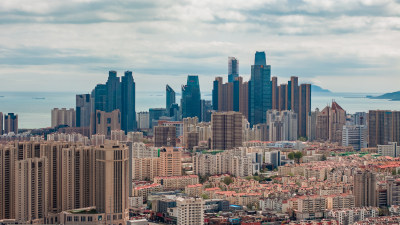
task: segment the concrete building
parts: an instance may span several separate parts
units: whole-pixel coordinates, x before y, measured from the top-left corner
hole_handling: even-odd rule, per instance
[[[114,130],[121,130],[121,114],[119,110],[118,109],[108,113],[103,111],[96,111],[95,122],[94,120],[94,125],[91,132],[93,134],[102,134],[106,136],[106,137],[110,137],[111,135],[111,131]]]
[[[357,171],[354,175],[354,187],[355,205],[356,207],[371,206],[376,206],[376,200],[377,202],[376,193],[376,174],[368,171]]]
[[[17,115],[13,113],[9,113],[6,115],[4,115],[4,133],[7,134],[11,132],[18,134],[18,115]]]
[[[269,110],[266,115],[266,123],[269,128],[269,141],[293,141],[297,140],[298,136],[298,119],[297,114],[291,111],[283,110],[285,111]]]
[[[23,160],[16,161],[15,172],[15,219],[18,223],[25,224],[44,224],[48,211],[48,172],[47,157],[42,157],[40,158],[30,158]],[[9,205],[4,207],[11,207]]]
[[[177,198],[177,205],[176,203],[177,209],[177,224],[180,225],[203,225],[204,223],[204,203],[202,199],[200,198]]]
[[[308,141],[314,141],[316,138],[316,127],[317,115],[319,114],[319,110],[318,108],[314,111],[309,113],[308,117],[307,118],[307,135]]]
[[[271,164],[276,168],[280,166],[281,166],[281,152],[279,151],[271,151],[269,152],[265,152],[265,163]]]
[[[370,110],[368,116],[369,140],[369,147],[377,147],[377,145],[385,145],[391,142],[395,142],[400,143],[400,111],[378,110]]]
[[[181,189],[183,190],[186,186],[190,185],[194,185],[199,183],[199,177],[196,175],[189,175],[185,176],[163,176],[155,177],[154,179],[154,183],[157,183],[162,185],[163,186],[163,190],[170,191]]]
[[[129,218],[128,201],[128,196],[129,192],[128,187],[129,178],[128,173],[129,166],[128,165],[128,146],[119,144],[110,141],[96,148],[96,196],[95,204],[98,212],[105,213],[107,223],[125,224]]]
[[[172,176],[178,176],[182,175],[182,164],[181,159],[182,153],[179,149],[170,147],[165,147],[160,150],[160,172],[157,176],[167,176],[165,177]]]
[[[176,145],[176,127],[174,126],[155,126],[154,129],[154,146],[156,147],[160,147],[164,146],[169,147],[175,147]]]
[[[367,126],[363,125],[345,125],[344,127],[343,125],[342,138],[342,145],[345,146],[352,146],[354,150],[359,151],[363,148],[367,148],[368,140],[368,131]]]
[[[346,114],[345,110],[334,101],[333,101],[331,106],[326,106],[322,111],[318,113],[316,120],[316,139],[322,141],[326,141],[328,140],[332,142],[337,142],[341,145],[342,139],[343,125],[344,127],[346,123]]]
[[[149,118],[149,112],[138,112],[136,117],[137,119],[137,126],[138,126],[137,128],[141,130],[148,129],[149,129],[149,123],[150,125]]]
[[[216,112],[212,114],[211,126],[212,130],[212,149],[222,150],[231,149],[235,147],[242,146],[242,142],[243,136],[242,132],[243,124],[243,115],[239,112]]]
[[[75,127],[76,123],[76,114],[74,109],[72,108],[68,109],[64,108],[61,109],[55,108],[51,110],[51,125],[52,127],[56,127],[60,125],[66,125],[70,127]]]
[[[386,145],[378,145],[378,154],[379,154],[383,156],[398,157],[400,154],[400,146],[397,145],[397,142],[390,142]]]

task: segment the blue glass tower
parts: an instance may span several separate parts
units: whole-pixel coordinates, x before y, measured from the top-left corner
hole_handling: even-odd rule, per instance
[[[238,60],[234,57],[228,57],[228,82],[234,82],[234,81],[239,75],[239,60]]]
[[[171,110],[171,106],[176,103],[175,91],[168,85],[166,85],[166,111],[168,116],[172,116]]]
[[[256,52],[254,65],[251,66],[251,78],[249,82],[249,121],[252,126],[256,124],[265,123],[266,121],[266,111],[272,108],[272,93],[271,70],[271,66],[266,64],[265,52]]]
[[[181,102],[182,114],[182,118],[191,117],[198,117],[199,121],[201,118],[201,101],[200,103],[201,96],[200,91],[199,80],[197,75],[188,75],[187,82],[187,84],[182,86],[182,97]]]
[[[121,80],[121,129],[125,131],[125,132],[129,132],[135,130],[136,128],[136,122],[135,99],[135,83],[131,71],[126,71],[124,75]]]

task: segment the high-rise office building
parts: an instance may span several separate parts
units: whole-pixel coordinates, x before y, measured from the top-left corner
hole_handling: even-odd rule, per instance
[[[271,66],[266,64],[265,56],[265,52],[256,52],[255,57],[255,64],[251,68],[251,78],[249,82],[249,121],[251,126],[256,124],[265,123],[265,116],[267,111],[272,108],[271,70]]]
[[[343,125],[342,138],[342,145],[345,146],[352,146],[355,151],[358,151],[362,149],[362,148],[366,148],[367,146],[368,133],[367,126],[363,125],[345,125],[344,127]]]
[[[174,90],[168,85],[166,85],[166,112],[167,116],[171,116],[172,115],[171,110],[172,105],[176,103],[176,94]]]
[[[76,114],[74,109],[72,108],[68,109],[64,108],[61,109],[55,108],[51,110],[51,125],[53,128],[62,125],[66,125],[70,127],[75,127],[76,121]]]
[[[204,122],[209,122],[211,121],[212,107],[212,102],[209,100],[203,100],[202,98],[201,103],[201,121]]]
[[[40,158],[30,158],[16,161],[15,174],[15,218],[16,222],[23,224],[45,224],[45,217],[47,217],[48,209],[48,177],[48,172],[47,157],[42,157]],[[10,205],[5,207],[11,207]]]
[[[135,99],[135,83],[131,71],[126,71],[124,75],[121,80],[117,75],[117,71],[109,71],[109,75],[106,84],[98,84],[92,92],[91,97],[92,104],[91,115],[91,127],[93,127],[96,123],[95,119],[97,110],[103,111],[109,113],[113,111],[118,109],[121,114],[121,125],[122,129],[126,132],[132,131],[136,129],[136,122]]]
[[[91,105],[91,99],[90,94],[79,94],[81,95],[76,95],[76,111],[75,109],[76,117],[76,127],[90,127],[90,123]]]
[[[149,112],[138,112],[136,117],[137,119],[137,128],[142,130],[143,129],[149,129]]]
[[[336,142],[341,143],[342,141],[342,137],[343,127],[346,123],[346,114],[345,110],[334,101],[333,101],[331,106],[327,106],[320,112],[318,114],[316,118],[316,139],[324,141],[328,140],[332,142]]]
[[[307,135],[307,116],[310,114],[311,110],[311,84],[301,84],[299,88],[299,100],[298,121],[298,136],[301,137],[306,137]]]
[[[342,134],[344,124],[345,126],[346,120],[346,114],[345,110],[334,101],[333,100],[329,113],[329,140],[333,142],[337,142],[341,143],[342,139]]]
[[[376,206],[376,174],[368,171],[357,171],[354,175],[354,186],[355,206],[357,207],[372,206]]]
[[[319,114],[319,110],[318,108],[314,111],[310,112],[308,116],[307,117],[307,135],[308,141],[314,141],[316,138],[316,127],[317,115]]]
[[[277,83],[277,77],[273,76],[271,79],[271,83],[272,97],[272,109],[280,110],[279,109],[279,89]]]
[[[176,145],[176,127],[174,126],[155,126],[154,129],[154,146],[157,147],[163,147],[161,146],[170,147],[175,147]]]
[[[121,112],[121,84],[120,79],[121,78],[117,77],[117,72],[115,71],[109,71],[109,74],[108,79],[105,85],[106,85],[106,112],[110,112],[118,108]]]
[[[128,197],[129,191],[128,189],[130,180],[129,179],[129,170],[128,159],[129,155],[127,146],[110,141],[96,148],[96,191],[95,189],[96,197],[95,199],[96,203],[96,210],[100,213],[105,213],[107,223],[118,224],[125,224],[129,218]]]
[[[121,79],[121,109],[120,107],[121,115],[121,129],[125,131],[125,133],[130,132],[136,129],[136,122],[135,99],[135,83],[131,71],[126,71],[124,75]]]
[[[17,115],[13,113],[9,113],[6,115],[4,115],[4,133],[9,134],[7,133],[14,132],[16,134],[18,134],[18,115]]]
[[[369,147],[375,147],[378,145],[385,145],[391,142],[395,142],[400,143],[400,111],[378,110],[370,110],[368,115],[369,141]]]
[[[92,134],[102,134],[106,136],[106,137],[110,137],[111,135],[111,131],[114,130],[121,130],[121,114],[119,110],[118,109],[111,112],[106,112],[97,110],[95,116],[95,123],[93,128],[92,126]]]
[[[212,98],[213,110],[221,112],[232,111],[240,112],[247,117],[248,115],[248,82],[243,82],[243,77],[236,77],[234,81],[223,84],[223,77],[216,77],[213,83]]]
[[[299,87],[298,81],[298,77],[292,76],[288,82],[288,84],[282,84],[278,86],[277,83],[278,82],[276,77],[272,77],[272,108],[279,110],[290,110],[294,112],[298,115],[298,133],[299,137],[307,137],[307,131],[308,127],[307,118],[311,111],[311,84],[301,84]]]
[[[160,118],[160,117],[165,116],[166,112],[166,109],[164,108],[150,108],[149,111],[149,128],[153,128],[153,126],[157,125]]]
[[[242,146],[242,141],[243,137],[242,133],[243,125],[243,115],[239,112],[234,112],[216,112],[212,114],[211,124],[212,130],[212,149],[222,150],[231,149],[237,147]]]
[[[268,110],[266,114],[266,123],[269,128],[269,141],[293,141],[297,140],[298,136],[297,130],[299,129],[297,127],[298,123],[298,118],[297,114],[291,111],[286,110],[282,111],[272,110]]]
[[[233,82],[239,75],[239,60],[234,57],[228,57],[228,82]]]
[[[182,118],[191,117],[197,117],[201,120],[201,101],[200,103],[201,96],[200,91],[199,80],[197,75],[189,75],[187,79],[187,84],[182,86],[182,97],[181,102]]]

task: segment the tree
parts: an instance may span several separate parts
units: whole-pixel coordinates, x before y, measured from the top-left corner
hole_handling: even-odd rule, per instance
[[[301,158],[302,158],[303,154],[299,151],[294,153],[294,158],[296,159],[297,163],[299,163]]]
[[[288,155],[288,158],[292,160],[295,158],[294,155],[295,157],[294,152],[290,152]]]
[[[232,183],[233,182],[232,178],[228,176],[229,177],[225,177],[223,181],[226,185],[228,185]]]
[[[204,194],[201,194],[201,198],[205,199],[209,199],[209,197],[206,193],[202,193]]]
[[[321,161],[326,161],[327,159],[328,158],[324,155],[322,155]]]

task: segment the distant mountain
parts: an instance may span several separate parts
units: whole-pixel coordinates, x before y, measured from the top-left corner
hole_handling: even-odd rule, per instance
[[[331,91],[327,89],[324,89],[319,86],[315,85],[311,85],[311,89],[312,93],[318,92],[331,93]]]
[[[398,92],[387,93],[379,96],[367,96],[367,98],[376,99],[389,99],[393,101],[400,101],[400,91],[396,91]]]

